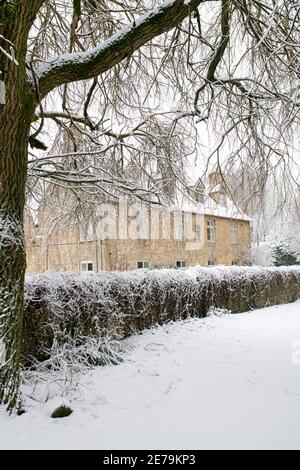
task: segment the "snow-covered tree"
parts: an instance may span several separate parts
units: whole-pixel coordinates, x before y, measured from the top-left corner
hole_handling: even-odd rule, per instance
[[[251,248],[251,253],[249,257],[251,261],[254,265],[259,266],[267,267],[274,266],[275,262],[275,261],[272,249],[268,243],[264,242],[259,244],[255,243],[253,245]]]
[[[0,338],[2,362],[0,366],[0,403],[6,403],[10,409],[16,406],[18,399],[20,354],[22,337],[24,284],[26,260],[23,230],[23,219],[27,170],[30,177],[44,177],[63,185],[83,186],[90,190],[92,182],[101,191],[104,184],[116,184],[127,191],[135,192],[134,184],[128,185],[122,171],[122,148],[131,149],[132,162],[143,169],[143,138],[158,140],[162,132],[152,132],[152,120],[157,114],[157,97],[173,104],[167,131],[170,139],[180,123],[187,130],[194,124],[211,122],[221,140],[211,154],[218,157],[221,146],[229,137],[235,146],[231,158],[244,155],[262,168],[273,157],[283,159],[283,148],[289,154],[288,134],[292,132],[299,110],[299,3],[294,0],[150,0],[127,0],[121,2],[114,0],[0,0],[0,69],[6,92],[5,103],[0,103]],[[45,121],[50,119],[68,131],[76,129],[91,144],[98,159],[85,165],[85,155],[75,138],[73,150],[66,155],[48,155],[44,158],[30,155],[28,164],[28,142],[33,149],[45,150],[46,146],[38,137]],[[138,114],[140,121],[130,129],[114,131],[105,126],[107,117],[118,120],[123,108]],[[116,164],[108,170],[99,163],[111,158],[113,148],[118,148]],[[91,118],[89,107],[95,92],[99,96],[95,119]],[[167,164],[169,151],[161,153]],[[172,173],[172,165],[162,165],[168,168],[168,175]],[[153,155],[152,149],[147,149],[148,155]],[[72,88],[72,82],[81,82]]]

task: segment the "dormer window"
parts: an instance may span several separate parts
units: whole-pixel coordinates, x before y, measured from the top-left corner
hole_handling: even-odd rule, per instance
[[[198,203],[199,202],[203,203],[204,201],[204,188],[200,188],[195,190],[195,199]]]
[[[220,191],[219,197],[219,201],[218,201],[221,206],[225,206],[226,208],[227,202],[227,198],[225,193],[221,192]]]
[[[202,181],[200,177],[196,182],[195,186],[189,188],[190,190],[190,194],[194,199],[196,201],[202,203],[204,203],[205,191],[205,186]]]

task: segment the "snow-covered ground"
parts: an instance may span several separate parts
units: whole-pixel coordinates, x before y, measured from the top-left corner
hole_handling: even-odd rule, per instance
[[[71,402],[74,412],[70,417],[56,420],[49,417],[57,402],[54,398],[46,403],[39,403],[27,397],[28,412],[20,417],[8,417],[2,409],[0,413],[0,448],[53,449],[177,449],[242,448],[300,448],[300,302],[291,305],[279,306],[239,315],[214,316],[204,319],[191,319],[152,329],[134,337],[130,340],[133,347],[120,365],[95,368],[92,374],[92,383],[85,379]]]

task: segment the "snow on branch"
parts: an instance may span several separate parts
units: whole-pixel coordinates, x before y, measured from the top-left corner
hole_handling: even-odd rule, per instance
[[[165,0],[163,3],[116,33],[97,47],[88,51],[84,52],[65,54],[57,57],[38,67],[36,73],[40,86],[40,92],[42,97],[58,86],[69,82],[89,79],[101,74],[108,70],[123,60],[149,41],[157,36],[168,31],[177,25],[182,21],[201,4],[208,0]]]
[[[0,52],[6,56],[6,57],[16,65],[18,66],[19,64],[15,57],[15,52],[14,45],[2,35],[0,33],[0,40],[1,40],[8,44],[10,52],[7,52],[0,44]]]

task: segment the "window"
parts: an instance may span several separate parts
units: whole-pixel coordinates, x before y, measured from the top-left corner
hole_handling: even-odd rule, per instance
[[[184,260],[177,260],[176,263],[176,268],[180,269],[184,269],[187,268],[187,262]]]
[[[233,260],[232,262],[232,266],[239,266],[240,265],[240,261],[238,260]]]
[[[231,225],[231,244],[237,244],[238,242],[238,224],[235,222],[234,221]]]
[[[215,266],[217,263],[215,259],[209,259],[208,262],[208,266]]]
[[[145,260],[139,260],[137,263],[137,268],[140,269],[149,269],[150,267],[150,262]]]
[[[81,272],[84,273],[92,273],[93,271],[93,262],[91,261],[85,261],[81,262]]]
[[[216,224],[214,220],[208,220],[207,223],[207,237],[208,243],[215,243],[216,241]]]

